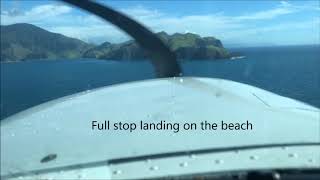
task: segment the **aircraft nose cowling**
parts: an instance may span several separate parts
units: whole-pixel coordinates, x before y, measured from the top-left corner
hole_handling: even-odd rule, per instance
[[[320,124],[319,109],[248,85],[221,79],[189,77],[191,78],[175,78],[159,79],[128,83],[100,88],[93,90],[58,99],[32,108],[1,121],[1,176],[24,172],[33,172],[45,170],[97,162],[104,163],[112,162],[112,160],[166,153],[198,151],[198,150],[242,146],[307,142],[320,143]],[[210,124],[206,129],[201,128],[201,123],[206,122]],[[222,122],[226,124],[227,129],[220,128]],[[161,128],[157,128],[157,124],[162,122]],[[179,127],[178,131],[174,126],[175,122]],[[303,133],[297,133],[297,129],[303,131]],[[214,129],[214,122],[218,126]],[[251,128],[246,124],[251,123]]]

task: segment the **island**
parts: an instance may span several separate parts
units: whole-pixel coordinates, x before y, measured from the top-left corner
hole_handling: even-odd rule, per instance
[[[115,43],[105,42],[99,45],[90,44],[78,39],[68,37],[61,34],[51,32],[31,24],[23,23],[17,23],[19,24],[5,25],[1,25],[1,61],[6,62],[32,60],[39,59],[43,60],[48,59],[80,59],[84,58],[108,60],[135,60],[143,60],[148,58],[146,52],[133,39],[122,43]],[[199,35],[191,33],[177,33],[170,35],[165,32],[160,32],[156,34],[172,51],[176,53],[178,59],[185,60],[213,60],[230,58],[232,56],[230,52],[222,46],[222,42],[214,37],[202,37]]]

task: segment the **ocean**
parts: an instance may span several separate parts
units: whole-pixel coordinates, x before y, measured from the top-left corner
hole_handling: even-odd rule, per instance
[[[109,85],[128,82],[155,78],[152,66],[148,61],[136,61],[132,62],[88,59],[84,60],[62,60],[42,61],[39,60],[11,63],[1,63],[1,115],[0,120],[31,107],[54,99],[75,93]],[[246,57],[238,59],[218,60],[216,61],[208,60],[181,61],[184,76],[194,76],[219,78],[231,80],[248,84],[273,92],[277,94],[295,99],[311,105],[320,108],[320,45],[314,45],[312,46],[292,46],[241,48],[236,48],[230,49],[230,51],[239,52]]]

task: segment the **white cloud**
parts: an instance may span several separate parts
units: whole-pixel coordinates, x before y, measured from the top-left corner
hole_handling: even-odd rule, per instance
[[[299,30],[308,29],[316,31],[318,31],[314,34],[320,36],[320,28],[319,30],[320,24],[320,20],[316,18],[310,20],[298,23],[294,22],[288,22],[280,24],[270,25],[272,26],[259,27],[243,29],[239,32],[235,31],[230,31],[225,34],[226,35],[226,39],[241,39],[244,37],[256,37],[251,39],[253,40],[259,40],[259,38],[270,38],[270,35],[271,37],[273,33],[278,33],[285,32],[289,30],[293,30],[297,32]],[[320,39],[318,39],[318,43],[320,43]],[[249,38],[246,40],[250,40]]]
[[[281,6],[286,7],[288,7],[292,5],[287,1],[280,1]]]
[[[163,16],[165,14],[158,12],[160,11],[148,9],[143,7],[144,6],[136,6],[134,7],[124,9],[120,9],[121,12],[127,12],[125,13],[133,16],[134,16],[138,18],[155,18]]]
[[[52,4],[48,4],[46,5],[41,5],[33,7],[31,10],[23,12],[15,9],[13,9],[10,11],[5,11],[1,12],[1,24],[7,25],[5,24],[22,23],[32,23],[37,24],[47,20],[48,19],[63,15],[71,12],[72,9],[70,7],[63,5]]]
[[[275,8],[277,9],[273,9],[269,10],[246,15],[237,17],[234,19],[243,20],[259,20],[270,19],[283,15],[289,14],[294,12],[295,10],[287,8]]]
[[[50,16],[56,16],[58,15],[67,13],[71,11],[71,8],[67,6],[61,5],[53,5],[49,4],[47,5],[43,5],[37,6],[33,8],[28,12],[26,12],[25,16],[41,16],[45,15]]]
[[[113,42],[121,42],[125,41],[129,39],[129,37],[119,30],[115,29],[113,26],[105,24],[96,24],[98,25],[84,26],[63,26],[53,27],[47,28],[49,31],[63,34],[69,37],[73,37],[88,42],[92,43],[96,43],[98,44],[106,41]]]
[[[281,1],[279,6],[273,9],[266,10],[248,14],[246,15],[235,17],[235,19],[242,20],[260,20],[271,19],[275,18],[279,16],[285,15],[297,12],[298,10],[299,9],[286,1]]]

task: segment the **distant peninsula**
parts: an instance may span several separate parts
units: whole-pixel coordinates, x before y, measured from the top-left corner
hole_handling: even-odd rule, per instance
[[[4,62],[20,61],[40,59],[70,59],[89,58],[109,60],[142,60],[147,58],[145,51],[139,47],[139,46],[133,39],[122,43],[114,44],[107,42],[105,42],[100,45],[89,44],[78,39],[67,37],[61,34],[53,33],[31,24],[20,23],[11,25],[1,26],[1,61]],[[220,40],[213,37],[202,37],[196,34],[190,33],[180,34],[182,33],[177,33],[170,35],[165,32],[156,33],[162,41],[173,51],[176,53],[178,59],[190,60],[213,59],[211,60],[230,58],[231,54],[224,48]]]

